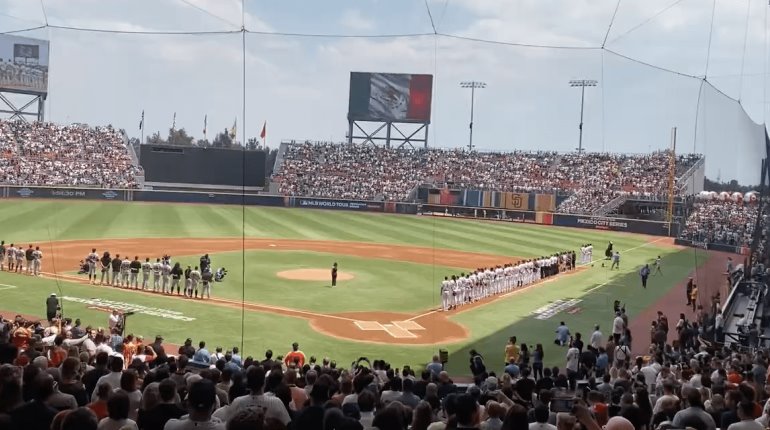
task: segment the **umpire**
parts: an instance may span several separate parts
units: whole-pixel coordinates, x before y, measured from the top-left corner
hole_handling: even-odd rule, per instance
[[[57,312],[60,308],[59,301],[55,294],[53,292],[46,300],[46,308],[47,320],[51,323],[56,316]]]

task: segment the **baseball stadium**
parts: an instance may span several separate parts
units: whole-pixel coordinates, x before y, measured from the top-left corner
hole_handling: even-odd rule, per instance
[[[330,3],[328,8],[300,0],[271,5],[239,0],[181,0],[56,4],[8,0],[0,19],[0,374],[0,428],[155,429],[209,428],[372,429],[517,428],[571,419],[585,429],[720,428],[748,418],[768,427],[766,409],[770,336],[768,217],[768,25],[766,2],[599,1],[575,5],[459,0]],[[707,417],[692,425],[684,412],[704,402]],[[732,408],[716,409],[718,396],[733,397]]]

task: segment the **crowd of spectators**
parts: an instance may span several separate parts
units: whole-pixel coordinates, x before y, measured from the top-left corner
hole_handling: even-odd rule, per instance
[[[652,195],[665,194],[668,186],[669,152],[665,151],[642,155],[590,153],[521,152],[501,153],[435,149],[398,149],[374,146],[324,143],[289,144],[280,170],[273,178],[282,194],[332,198],[403,201],[418,184],[430,184],[440,188],[492,190],[497,191],[560,193],[574,195],[561,206],[558,211],[587,213],[606,203],[621,193],[636,195]],[[680,175],[700,159],[700,155],[688,154],[677,157],[677,171]]]
[[[556,344],[562,346],[564,367],[545,367],[542,344],[520,344],[515,336],[499,350],[504,360],[487,359],[471,349],[468,365],[474,382],[455,384],[437,355],[421,369],[394,369],[386,361],[362,358],[348,366],[340,366],[328,358],[307,357],[296,343],[283,357],[266,350],[264,358],[242,357],[238,348],[210,350],[202,340],[196,349],[191,338],[178,348],[165,344],[161,335],[152,344],[130,334],[124,337],[112,316],[108,323],[114,330],[83,327],[80,321],[50,319],[48,325],[22,319],[0,320],[0,428],[16,430],[189,429],[319,429],[437,430],[466,428],[492,430],[573,430],[578,422],[583,430],[640,430],[692,428],[696,430],[760,430],[767,427],[770,415],[766,392],[768,352],[760,349],[750,354],[721,348],[712,334],[719,332],[720,316],[700,307],[691,322],[683,313],[669,329],[668,318],[659,311],[648,336],[637,336],[635,343],[646,354],[634,358],[626,310],[616,305],[610,321],[611,332],[605,337],[598,324],[585,342],[579,332],[572,333],[562,321],[557,329]]]
[[[735,246],[751,246],[752,238],[759,208],[759,204],[753,203],[734,202],[730,200],[725,201],[717,199],[713,200],[698,200],[693,204],[693,209],[685,223],[685,227],[680,235],[682,239],[690,240],[701,243],[721,244]]]
[[[0,184],[32,186],[67,186],[113,188],[137,188],[136,175],[140,172],[133,163],[121,134],[110,126],[104,127],[90,127],[83,125],[70,125],[64,126],[42,122],[0,121]]]

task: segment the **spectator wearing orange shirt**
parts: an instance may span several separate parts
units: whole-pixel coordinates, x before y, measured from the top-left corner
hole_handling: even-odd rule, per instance
[[[54,348],[49,351],[49,367],[59,367],[64,360],[68,357],[68,351],[62,347],[64,337],[60,335],[57,335],[54,340]]]
[[[32,331],[28,328],[26,324],[22,324],[13,332],[12,339],[12,343],[20,350],[25,350],[29,347],[29,343],[32,335]]]
[[[740,369],[733,366],[727,376],[727,379],[730,383],[738,385],[739,384],[743,381],[743,378],[740,372]]]
[[[298,359],[298,367],[300,368],[304,366],[306,360],[305,355],[302,351],[299,350],[299,344],[295,342],[292,345],[292,351],[288,352],[284,359],[284,364],[288,367]]]

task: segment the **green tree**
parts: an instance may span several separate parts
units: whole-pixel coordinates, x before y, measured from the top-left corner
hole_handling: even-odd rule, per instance
[[[149,136],[146,137],[146,142],[147,144],[158,145],[163,145],[168,143],[161,137],[159,132],[157,132]]]
[[[224,131],[217,134],[213,141],[212,146],[218,148],[231,148],[233,145],[233,140],[230,135],[229,129],[224,129]]]
[[[184,128],[176,129],[170,128],[168,138],[168,143],[172,145],[187,146],[192,146],[194,141],[193,137],[187,134]]]

